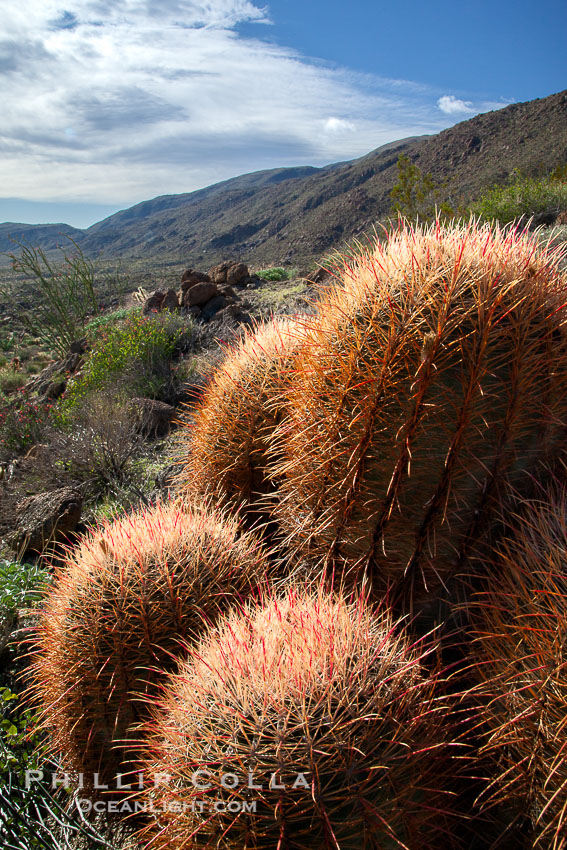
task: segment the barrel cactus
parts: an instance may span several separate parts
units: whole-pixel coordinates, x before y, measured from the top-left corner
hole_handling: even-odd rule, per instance
[[[148,703],[166,672],[175,668],[181,640],[191,640],[202,626],[203,617],[214,618],[220,609],[254,590],[269,567],[254,536],[240,534],[235,522],[206,507],[192,507],[179,501],[159,505],[100,526],[70,552],[49,593],[35,637],[32,692],[43,712],[43,723],[49,732],[53,751],[61,754],[64,766],[83,774],[86,787],[98,773],[100,785],[115,782],[116,774],[125,771],[135,750],[135,725],[147,715]]]
[[[278,848],[436,848],[456,837],[453,801],[458,748],[454,736],[455,719],[437,678],[422,667],[424,650],[395,630],[389,616],[376,614],[361,598],[349,601],[322,593],[293,590],[235,611],[210,630],[169,683],[147,738],[142,799],[156,821],[142,832],[150,848],[208,847],[263,850]]]
[[[470,222],[467,226],[416,228],[403,224],[381,243],[345,263],[342,278],[321,300],[318,319],[306,331],[287,396],[287,415],[278,429],[281,457],[273,466],[273,475],[282,481],[276,512],[284,546],[298,559],[342,575],[368,575],[380,596],[387,590],[403,612],[436,596],[466,564],[475,541],[487,534],[510,488],[521,489],[531,481],[542,461],[552,461],[562,450],[567,413],[566,274],[560,269],[561,251],[538,245],[537,236]]]
[[[211,496],[219,503],[240,509],[241,516],[251,524],[265,518],[264,497],[275,489],[265,473],[271,447],[272,433],[282,417],[277,399],[290,374],[290,357],[297,348],[303,335],[304,322],[288,319],[274,320],[246,332],[243,339],[229,350],[207,389],[197,412],[192,411],[179,435],[179,491],[194,497]]]
[[[533,846],[538,848],[561,848],[567,845],[567,760],[565,755],[567,719],[567,659],[564,654],[567,641],[567,491],[561,487],[552,489],[545,500],[526,503],[519,514],[509,518],[509,525],[499,546],[487,587],[469,606],[474,635],[473,668],[481,683],[479,687],[479,714],[485,739],[481,752],[493,760],[492,779],[481,796],[484,806],[506,804],[519,816],[528,816],[533,834]]]

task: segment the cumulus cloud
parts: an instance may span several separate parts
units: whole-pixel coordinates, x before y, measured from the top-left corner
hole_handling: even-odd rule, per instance
[[[247,0],[21,0],[5,5],[0,52],[0,86],[2,90],[2,122],[0,126],[0,186],[5,197],[128,204],[159,194],[188,191],[248,171],[281,165],[320,164],[355,157],[393,139],[438,131],[452,122],[462,101],[444,95],[435,109],[433,93],[418,84],[357,74],[313,60],[265,39],[271,21],[269,8]],[[241,35],[241,24],[256,26],[256,38]]]
[[[351,132],[356,129],[354,124],[350,121],[333,116],[328,118],[325,122],[324,129],[327,133],[336,133]]]
[[[473,113],[475,111],[471,102],[462,100],[457,98],[452,95],[444,95],[438,99],[437,104],[440,110],[446,114],[452,115],[455,114]]]

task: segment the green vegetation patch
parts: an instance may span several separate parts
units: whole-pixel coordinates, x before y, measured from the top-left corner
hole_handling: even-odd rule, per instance
[[[257,276],[267,281],[273,281],[275,282],[294,279],[297,273],[297,269],[286,268],[282,267],[271,267],[256,272]]]
[[[506,224],[520,218],[547,212],[558,213],[567,209],[567,165],[557,169],[546,177],[536,178],[524,176],[516,169],[508,185],[495,185],[482,195],[471,207],[473,213],[487,220],[495,220],[502,224]]]
[[[81,374],[70,384],[65,397],[59,406],[59,412],[63,420],[90,394],[111,388],[115,389],[122,388],[125,394],[131,397],[138,395],[159,398],[163,395],[165,386],[171,378],[171,364],[175,351],[184,338],[191,335],[193,326],[174,314],[166,313],[146,317],[132,311],[123,321],[107,321],[90,329],[91,347]]]

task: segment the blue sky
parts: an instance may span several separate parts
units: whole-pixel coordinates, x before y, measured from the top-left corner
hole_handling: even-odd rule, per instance
[[[0,89],[2,96],[0,142],[0,221],[60,222],[84,227],[119,209],[160,194],[186,192],[245,172],[284,165],[323,164],[360,156],[388,141],[412,135],[434,133],[483,111],[557,92],[567,87],[564,35],[567,30],[567,4],[562,0],[450,3],[439,0],[386,2],[290,0],[257,3],[252,0],[21,0],[4,5],[0,35]]]

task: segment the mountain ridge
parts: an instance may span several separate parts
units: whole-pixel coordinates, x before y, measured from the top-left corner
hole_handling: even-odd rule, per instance
[[[403,152],[425,172],[430,172],[436,184],[443,186],[442,196],[457,202],[468,202],[491,184],[504,182],[516,168],[527,174],[543,173],[567,161],[567,90],[541,99],[513,104],[496,111],[479,114],[435,135],[411,137],[390,142],[356,159],[321,167],[305,166],[269,169],[238,176],[189,193],[159,196],[124,209],[81,231],[68,225],[25,225],[44,250],[55,247],[57,240],[50,241],[53,228],[63,227],[86,253],[135,259],[164,256],[204,268],[224,259],[243,258],[254,264],[289,262],[299,266],[366,232],[390,211],[390,192],[396,180],[398,155]],[[7,229],[15,224],[0,224],[0,250],[6,250]]]

